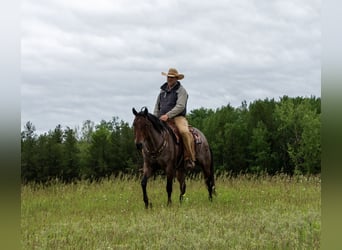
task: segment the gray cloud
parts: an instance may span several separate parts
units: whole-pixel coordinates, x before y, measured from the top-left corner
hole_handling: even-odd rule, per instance
[[[320,56],[321,50],[320,11],[321,2],[309,0],[275,1],[193,1],[110,1],[102,0],[95,2],[58,0],[37,1],[23,0],[22,8],[22,124],[29,120],[33,122],[39,131],[47,131],[59,124],[72,127],[79,126],[88,119],[98,123],[101,119],[110,120],[114,115],[130,123],[132,119],[131,108],[146,106],[152,110],[159,87],[165,79],[160,75],[160,71],[167,71],[169,67],[175,67],[186,75],[182,82],[190,94],[188,110],[202,107],[209,108],[217,108],[229,103],[234,106],[239,106],[241,102],[267,98],[277,98],[284,95],[295,96],[320,96]]]

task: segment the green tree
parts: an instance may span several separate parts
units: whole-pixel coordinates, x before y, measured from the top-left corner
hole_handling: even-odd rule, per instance
[[[269,138],[267,129],[265,125],[261,120],[257,124],[256,128],[253,128],[252,134],[249,146],[250,153],[252,157],[249,169],[254,173],[261,173],[268,172],[268,169],[272,168],[271,167],[271,148],[268,139]]]
[[[111,147],[110,136],[111,132],[109,129],[108,123],[104,121],[100,121],[102,122],[96,126],[96,131],[92,133],[90,146],[89,149],[89,159],[88,168],[87,174],[92,178],[98,179],[104,177],[108,176],[110,173],[110,155],[111,155],[110,151]]]
[[[37,150],[38,154],[37,154],[36,173],[35,182],[42,182],[42,183],[46,182],[50,179],[51,175],[50,170],[50,162],[51,162],[50,158],[51,146],[50,147],[51,142],[51,138],[47,133],[39,135],[37,142]]]
[[[263,171],[267,169],[267,173],[273,174],[280,171],[283,166],[283,161],[280,154],[283,141],[279,138],[286,139],[286,138],[279,137],[278,130],[278,122],[274,116],[276,104],[275,100],[266,98],[265,100],[257,100],[249,104],[248,127],[248,131],[252,132],[249,142],[249,157],[250,167],[252,171],[259,169]],[[262,166],[262,162],[267,165]]]
[[[203,125],[203,129],[202,131],[206,136],[210,146],[211,146],[213,154],[215,168],[219,171],[223,171],[228,170],[229,162],[229,147],[228,142],[226,137],[228,133],[226,130],[228,128],[229,124],[233,124],[236,118],[235,110],[232,106],[228,105],[216,110],[214,114],[210,115],[207,119],[204,120]]]
[[[314,109],[309,99],[299,98],[292,99],[285,97],[281,101],[276,108],[276,118],[280,121],[279,132],[283,135],[284,145],[287,145],[282,149],[288,154],[290,170],[291,173],[305,173],[303,174],[311,173],[313,169],[320,170],[320,121],[318,111]]]
[[[314,111],[310,110],[303,117],[302,123],[303,125],[303,130],[302,137],[301,146],[299,150],[303,158],[303,161],[300,167],[302,172],[308,174],[317,174],[321,172],[321,134],[320,136],[321,127],[320,114],[318,114]]]
[[[239,173],[248,171],[248,160],[247,153],[248,155],[249,132],[247,128],[248,110],[245,102],[243,102],[241,107],[237,108],[234,113],[235,119],[232,120],[232,122],[228,123],[224,126],[224,132],[223,136],[224,144],[224,152],[223,157],[227,163],[227,170],[237,174]]]
[[[87,120],[83,123],[81,130],[81,134],[77,144],[79,154],[79,175],[81,179],[85,179],[92,175],[92,169],[90,165],[91,159],[90,154],[90,150],[92,134],[94,133],[95,129],[95,125],[93,121]]]
[[[63,161],[63,131],[61,126],[59,123],[53,131],[49,131],[48,138],[48,143],[47,147],[48,151],[48,159],[49,177],[54,178],[60,178],[62,177],[63,165],[62,167]]]
[[[37,136],[35,133],[36,130],[34,125],[29,121],[28,121],[24,127],[24,131],[21,132],[21,178],[23,182],[31,181],[35,179],[36,177],[37,152],[36,149],[37,140]]]
[[[116,117],[113,120],[114,127],[113,131],[111,135],[111,147],[112,156],[111,160],[113,173],[123,172],[127,173],[129,172],[133,172],[136,170],[137,160],[140,159],[137,155],[137,151],[135,147],[134,142],[133,128],[130,127],[129,124],[123,121],[118,122]]]
[[[210,111],[210,115],[203,123],[203,131],[207,138],[213,152],[215,168],[219,171],[231,171],[235,173],[238,173],[246,170],[248,166],[247,163],[246,155],[248,139],[248,133],[246,123],[248,112],[246,103],[243,103],[241,107],[237,109],[235,109],[229,105],[216,110],[212,115]]]
[[[205,129],[204,128],[204,124],[205,120],[209,118],[213,113],[214,115],[214,111],[210,109],[206,109],[202,107],[203,108],[192,110],[187,116],[187,118],[189,122],[189,125],[191,125],[201,130]]]
[[[75,131],[67,127],[67,128],[64,132],[63,154],[62,173],[61,173],[63,180],[69,182],[77,178],[78,178],[80,170],[79,167],[80,167],[79,162],[79,149],[77,145],[77,141]]]
[[[95,127],[94,122],[90,121],[91,120],[86,120],[83,124],[81,130],[81,141],[89,143],[91,142],[91,138],[92,134],[95,130]]]

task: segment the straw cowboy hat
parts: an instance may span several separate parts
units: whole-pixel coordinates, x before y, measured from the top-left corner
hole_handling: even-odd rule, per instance
[[[174,68],[170,68],[168,72],[169,73],[162,72],[161,74],[165,76],[175,77],[179,80],[183,79],[184,78],[184,74],[179,74],[177,70]]]

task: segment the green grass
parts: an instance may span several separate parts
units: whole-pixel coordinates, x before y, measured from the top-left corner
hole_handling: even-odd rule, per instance
[[[174,182],[173,203],[170,207],[166,207],[166,179],[160,178],[148,182],[148,194],[154,208],[145,210],[139,180],[125,177],[103,181],[99,183],[89,183],[84,181],[74,184],[55,183],[48,186],[26,185],[22,186],[21,199],[21,240],[23,249],[319,249],[321,230],[321,194],[320,177],[296,177],[292,178],[282,175],[271,177],[267,176],[259,177],[244,175],[237,178],[221,177],[216,180],[217,195],[210,204],[203,179],[187,180],[187,192],[182,205],[178,203],[179,189],[178,182]]]

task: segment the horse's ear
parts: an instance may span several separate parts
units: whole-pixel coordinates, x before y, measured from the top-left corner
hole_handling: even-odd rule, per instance
[[[133,106],[132,111],[135,116],[138,114],[138,113]]]
[[[146,106],[144,110],[144,115],[147,116],[148,114],[148,110]]]

